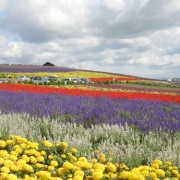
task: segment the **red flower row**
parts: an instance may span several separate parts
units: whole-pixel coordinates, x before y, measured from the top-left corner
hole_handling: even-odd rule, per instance
[[[17,84],[7,84],[4,83],[0,84],[0,90],[10,91],[17,92],[22,92],[41,93],[39,94],[48,93],[58,93],[71,95],[78,96],[82,95],[95,96],[108,96],[112,98],[119,98],[136,99],[155,100],[170,102],[176,102],[180,103],[180,97],[179,95],[163,94],[152,94],[145,92],[144,93],[140,92],[118,92],[110,91],[92,90],[88,90],[78,89],[72,88],[74,89],[63,88],[59,88],[44,86],[31,85]]]

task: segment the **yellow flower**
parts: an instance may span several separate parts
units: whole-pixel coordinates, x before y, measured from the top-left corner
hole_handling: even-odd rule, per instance
[[[48,166],[48,171],[52,171],[56,168],[54,166]]]
[[[0,140],[0,148],[4,148],[6,146],[6,142],[2,140]]]
[[[49,154],[48,159],[53,159],[53,157],[54,156],[50,155]]]
[[[7,139],[6,144],[10,145],[14,145],[16,143],[12,140],[8,140]]]
[[[78,170],[74,172],[74,176],[80,175],[78,176],[84,177],[84,172],[80,170]]]
[[[37,162],[43,162],[44,161],[44,157],[42,156],[38,156],[37,158],[36,156]]]
[[[63,141],[62,143],[61,141],[61,145],[66,148],[68,147],[68,144],[67,143]]]
[[[34,169],[32,168],[33,167],[27,164],[24,164],[22,168],[24,171],[32,173],[34,172]]]
[[[165,177],[165,173],[162,169],[159,169],[155,170],[155,172],[158,178],[159,177]]]
[[[44,168],[45,165],[44,164],[36,163],[36,167],[39,168],[37,169]]]
[[[10,166],[9,169],[15,172],[17,172],[21,169],[16,165],[14,164]]]
[[[119,177],[123,179],[128,179],[129,173],[128,171],[124,171],[122,172],[121,172]]]
[[[58,162],[56,161],[52,161],[51,160],[50,165],[56,167],[58,166]]]
[[[37,159],[33,156],[31,156],[29,157],[30,163],[35,164],[37,163]]]
[[[22,159],[26,161],[27,162],[31,161],[30,160],[28,156],[26,155],[22,155]]]
[[[74,167],[73,164],[72,164],[69,162],[64,162],[63,164],[63,168],[64,168],[68,170],[72,169]]]
[[[164,163],[166,164],[164,165],[170,166],[173,164],[169,161],[168,161]]]
[[[103,173],[99,171],[96,172],[96,171],[92,173],[92,178],[95,180],[101,180],[103,177]]]
[[[136,173],[132,172],[131,171],[128,175],[128,179],[133,180],[137,180],[138,177]]]
[[[75,175],[73,178],[73,180],[83,180],[83,177],[79,175]]]
[[[46,151],[42,151],[39,153],[43,156],[46,155]]]
[[[152,162],[157,164],[159,165],[162,165],[162,161],[157,159],[156,159]]]
[[[57,171],[57,175],[61,176],[63,174],[67,171],[65,168],[58,168]]]
[[[157,163],[153,163],[151,166],[152,168],[159,169],[159,164]]]
[[[51,175],[51,173],[46,171],[38,171],[40,172],[36,172],[36,174],[39,178],[43,180],[48,179],[50,179]]]
[[[73,148],[71,148],[71,152],[74,154],[76,154],[78,152],[77,149]]]
[[[67,155],[63,154],[62,153],[61,158],[65,159],[67,157],[65,156]]]
[[[104,165],[99,163],[95,163],[93,166],[94,169],[101,169],[103,172],[105,170],[105,166]]]
[[[107,163],[106,168],[107,170],[112,172],[116,172],[116,166],[115,165],[111,163]]]
[[[4,162],[4,166],[7,167],[9,167],[14,164],[13,161],[6,159]]]
[[[4,159],[2,158],[0,158],[0,164],[1,166],[4,162]]]
[[[10,169],[9,168],[4,166],[5,167],[0,168],[2,174],[3,173],[7,173],[7,175],[10,171]]]

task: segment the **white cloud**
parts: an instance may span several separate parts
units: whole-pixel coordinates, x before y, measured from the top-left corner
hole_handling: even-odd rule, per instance
[[[75,67],[78,68],[121,73],[148,77],[167,76],[171,77],[180,76],[179,68],[180,64],[179,58],[180,54],[180,2],[176,0],[109,0],[96,0],[92,1],[86,0],[25,0],[26,4],[20,0],[2,0],[0,3],[0,63],[44,64],[47,60],[59,66]]]

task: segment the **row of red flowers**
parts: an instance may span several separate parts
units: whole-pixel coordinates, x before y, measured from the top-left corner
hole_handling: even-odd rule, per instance
[[[95,96],[108,96],[112,98],[121,98],[136,99],[155,100],[170,102],[176,102],[180,103],[180,96],[176,95],[166,94],[152,94],[145,92],[117,92],[111,91],[91,90],[86,90],[73,88],[60,88],[44,86],[31,85],[17,84],[7,84],[3,83],[1,84],[0,85],[0,90],[10,91],[17,92],[25,92],[38,93],[42,94],[45,93],[60,93],[65,94],[78,96],[82,95]]]

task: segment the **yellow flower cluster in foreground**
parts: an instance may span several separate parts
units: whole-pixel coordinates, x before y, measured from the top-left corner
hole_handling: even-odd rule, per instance
[[[8,73],[8,77],[16,78],[20,76],[26,75],[31,77],[32,76],[43,76],[48,77],[46,76],[55,75],[59,77],[57,78],[74,78],[78,77],[89,78],[97,78],[114,77],[126,77],[124,76],[117,76],[106,73],[93,72],[79,71],[73,71],[71,72],[56,72],[52,73],[46,72],[27,73],[22,72],[18,73]],[[7,73],[2,73],[4,72],[0,73],[0,76],[5,75],[7,75]]]
[[[74,148],[70,148],[66,142],[61,142],[54,144],[48,141],[42,141],[38,143],[29,141],[25,138],[18,136],[11,136],[9,140],[0,140],[0,179],[3,180],[142,180],[149,179],[156,180],[160,179],[173,180],[180,179],[180,174],[177,167],[173,166],[171,162],[167,162],[166,161],[164,165],[161,160],[154,160],[151,166],[140,166],[136,168],[130,169],[124,164],[119,164],[113,163],[112,157],[107,157],[106,155],[95,150],[94,154],[96,158],[89,160],[85,157],[80,157],[78,154],[80,153]]]

